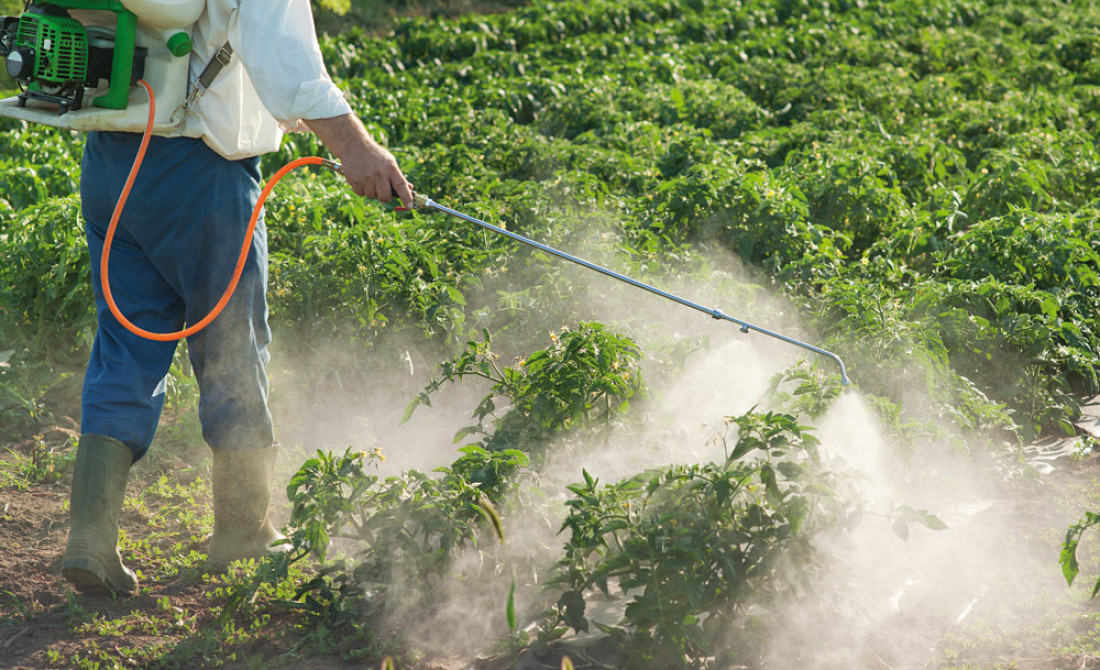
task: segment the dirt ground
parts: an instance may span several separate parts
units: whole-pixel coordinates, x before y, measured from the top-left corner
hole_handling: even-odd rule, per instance
[[[85,640],[73,631],[73,618],[89,612],[92,616],[112,619],[133,612],[157,612],[159,598],[167,597],[173,605],[188,610],[204,606],[201,583],[183,580],[157,585],[152,592],[118,600],[77,595],[71,591],[60,576],[60,561],[67,534],[67,512],[64,508],[68,487],[62,484],[34,488],[28,491],[0,491],[0,509],[5,511],[0,521],[0,608],[8,616],[20,612],[24,621],[0,628],[0,668],[36,669],[57,668],[57,662],[47,654],[52,651],[67,659],[86,650]],[[168,640],[140,633],[133,633],[110,640],[108,647],[130,647],[163,643]],[[122,521],[130,532],[139,532],[139,520],[131,517]]]
[[[70,472],[63,473],[56,482],[17,487],[0,485],[0,668],[15,670],[56,670],[62,667],[265,668],[270,667],[319,668],[377,668],[377,664],[342,662],[337,655],[310,657],[294,653],[295,639],[289,613],[285,622],[278,621],[279,613],[260,630],[231,635],[208,636],[208,632],[217,629],[215,588],[198,568],[177,570],[169,579],[159,577],[160,570],[142,565],[124,550],[124,560],[140,574],[141,590],[130,598],[113,598],[81,595],[71,590],[60,574],[60,564],[67,536]],[[0,446],[0,468],[9,468],[13,461],[44,447],[62,462],[71,445],[72,427],[54,426],[31,438]],[[161,546],[142,549],[143,555],[156,555],[157,550],[179,554],[205,551],[207,536],[192,534],[191,526],[181,520],[174,528],[158,527],[154,535]],[[164,515],[155,509],[138,509],[128,501],[120,521],[122,532],[135,539],[149,534],[150,524],[161,525]],[[132,471],[128,493],[151,485],[163,471],[178,467],[184,480],[195,476],[182,461]],[[414,666],[416,670],[454,670],[455,665],[442,661],[425,661]],[[210,506],[208,491],[193,501],[200,508]],[[138,650],[160,648],[154,655]],[[158,660],[148,665],[150,655]]]

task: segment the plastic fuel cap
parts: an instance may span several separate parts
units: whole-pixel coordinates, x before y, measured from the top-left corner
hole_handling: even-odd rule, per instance
[[[168,49],[173,56],[180,57],[188,55],[192,50],[193,44],[188,33],[180,31],[174,34],[168,39],[166,44]]]

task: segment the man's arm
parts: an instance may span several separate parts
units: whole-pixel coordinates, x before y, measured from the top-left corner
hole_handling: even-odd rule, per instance
[[[330,118],[304,120],[306,124],[338,159],[343,166],[343,174],[356,194],[369,198],[375,198],[382,202],[387,202],[395,195],[408,207],[413,206],[413,197],[411,188],[392,154],[373,139],[355,114],[347,114]]]
[[[327,73],[317,39],[309,0],[267,0],[263,2],[246,2],[242,0],[222,0],[226,16],[231,17],[228,38],[233,45],[235,57],[242,62],[262,104],[273,117],[288,128],[295,128],[302,119],[342,164],[344,175],[356,194],[386,202],[396,195],[408,206],[413,205],[411,189],[392,154],[372,138]]]

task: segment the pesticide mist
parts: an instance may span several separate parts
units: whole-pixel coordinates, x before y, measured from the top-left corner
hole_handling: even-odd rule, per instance
[[[562,667],[562,656],[629,670],[904,668],[1061,670],[1098,667],[1100,630],[1088,582],[1097,577],[1096,441],[1080,431],[1083,399],[1100,394],[1100,114],[1098,110],[1100,3],[1009,0],[889,0],[864,2],[677,0],[489,2],[486,15],[400,2],[381,13],[364,0],[320,1],[313,9],[351,7],[319,44],[331,75],[374,137],[389,148],[419,193],[478,218],[843,357],[855,388],[842,390],[834,362],[558,260],[440,212],[399,212],[353,195],[339,174],[297,171],[282,181],[265,206],[272,334],[271,405],[283,454],[278,479],[289,552],[224,576],[194,577],[211,526],[200,510],[207,490],[197,388],[182,354],[171,368],[159,441],[128,491],[122,551],[149,589],[124,616],[116,603],[72,601],[53,571],[66,514],[61,501],[75,446],[70,436],[96,322],[78,191],[82,136],[0,118],[0,490],[0,539],[16,548],[0,569],[0,666],[196,667],[343,660],[413,670]],[[294,133],[261,161],[263,174],[325,149],[312,134]],[[354,24],[386,13],[384,27]]]
[[[523,323],[540,336],[471,339],[464,353],[433,367],[425,362],[444,357],[413,338],[392,343],[371,367],[396,385],[339,389],[338,396],[307,400],[324,409],[320,423],[303,422],[296,435],[303,457],[340,442],[385,456],[360,466],[359,483],[342,480],[349,505],[328,520],[333,554],[360,562],[341,582],[359,589],[361,624],[399,631],[412,647],[442,658],[489,659],[509,648],[523,655],[597,653],[613,667],[657,667],[670,662],[775,668],[925,667],[941,659],[946,643],[972,626],[1011,634],[1024,606],[1055,615],[1069,604],[1054,560],[1036,553],[1034,539],[1021,531],[988,464],[977,463],[948,424],[904,443],[881,422],[882,403],[841,387],[831,361],[806,359],[801,351],[589,275],[568,270],[533,295]],[[681,278],[677,288],[715,301],[736,294],[748,310],[770,319],[768,326],[805,337],[789,305],[754,286],[738,271]],[[624,328],[629,337],[590,323],[601,317]],[[1067,523],[1065,513],[1052,510],[1045,523]],[[737,265],[720,257],[706,262],[708,268]],[[485,523],[489,505],[500,529]],[[595,639],[618,641],[592,651]]]

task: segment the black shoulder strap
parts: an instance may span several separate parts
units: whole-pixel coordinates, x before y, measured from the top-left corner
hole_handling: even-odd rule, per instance
[[[204,68],[194,86],[189,92],[185,100],[175,112],[174,117],[181,112],[185,114],[190,111],[196,101],[203,96],[222,69],[230,63],[233,53],[233,48],[227,41],[214,55]]]
[[[226,42],[215,54],[198,78],[197,84],[197,88],[201,88],[205,91],[224,67],[228,65],[233,55],[233,50],[229,42]]]

